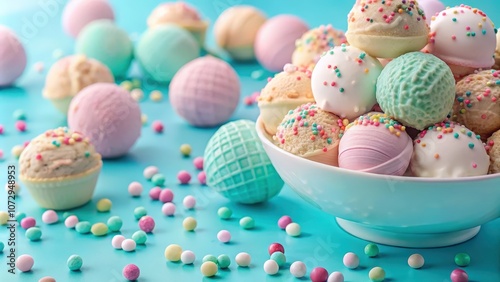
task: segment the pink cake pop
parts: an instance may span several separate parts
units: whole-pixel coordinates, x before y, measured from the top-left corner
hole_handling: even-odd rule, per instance
[[[27,60],[25,51],[22,45],[14,32],[8,28],[0,25],[0,88],[11,85],[16,79],[20,77],[24,70],[26,66]]]
[[[96,20],[105,19],[114,20],[114,12],[107,0],[72,0],[64,8],[62,16],[62,25],[65,32],[72,37],[76,38],[82,29],[91,22]]]
[[[424,12],[426,16],[426,23],[430,25],[432,17],[436,15],[440,12],[446,9],[446,7],[441,1],[437,0],[418,0],[418,2],[420,7]]]

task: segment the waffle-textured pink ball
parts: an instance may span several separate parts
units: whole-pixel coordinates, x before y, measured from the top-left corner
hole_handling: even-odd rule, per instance
[[[169,95],[170,101],[172,106],[177,113],[179,115],[192,125],[199,127],[212,127],[226,122],[231,116],[237,107],[240,96],[240,84],[238,76],[232,67],[227,63],[210,55],[193,60],[181,68],[176,74],[170,84]]]
[[[96,150],[101,154],[103,158],[112,158],[121,156],[126,154],[140,136],[142,126],[141,111],[137,103],[131,96],[128,91],[121,87],[112,83],[96,83],[85,88],[79,92],[71,102],[68,114],[68,122],[69,126],[72,130],[77,131],[88,137],[93,144]]]
[[[114,20],[114,12],[107,0],[72,0],[64,8],[62,16],[62,25],[65,32],[72,37],[76,38],[82,29],[88,24],[96,20],[105,19]]]

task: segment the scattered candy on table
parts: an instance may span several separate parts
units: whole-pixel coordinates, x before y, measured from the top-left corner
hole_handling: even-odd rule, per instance
[[[9,214],[5,211],[0,211],[0,225],[6,225],[9,219]]]
[[[140,245],[144,245],[146,243],[147,239],[147,234],[143,230],[139,230],[135,232],[134,232],[132,236],[132,238],[136,243],[136,244]]]
[[[206,175],[205,171],[202,171],[198,173],[197,177],[200,184],[205,185],[206,185]]]
[[[163,186],[165,182],[165,176],[163,174],[159,173],[155,174],[154,174],[151,179],[152,183],[156,186]]]
[[[155,225],[155,222],[153,218],[149,216],[142,216],[139,221],[139,225],[140,229],[147,233],[151,233],[154,229]]]
[[[291,217],[286,215],[285,215],[281,217],[280,218],[278,221],[278,225],[281,229],[285,230],[288,225],[293,222]]]
[[[18,131],[21,132],[25,132],[27,130],[27,126],[26,122],[22,120],[19,120],[15,122],[15,126]]]
[[[208,277],[212,277],[216,275],[217,274],[218,268],[217,264],[211,261],[206,261],[201,265],[200,270],[203,276]]]
[[[183,156],[187,157],[191,155],[192,149],[190,145],[188,144],[182,144],[180,147],[180,151]]]
[[[112,239],[111,243],[113,247],[113,248],[118,249],[122,249],[122,244],[123,242],[126,238],[122,235],[115,235]]]
[[[131,252],[135,251],[137,243],[132,239],[126,238],[128,239],[124,239],[121,244],[121,249],[122,249],[127,252]]]
[[[82,234],[86,234],[91,232],[91,228],[92,226],[90,222],[86,221],[81,221],[76,224],[75,229],[78,233]]]
[[[134,181],[135,182],[131,182],[128,187],[128,191],[131,196],[136,197],[140,196],[143,190],[143,187],[141,183]]]
[[[285,230],[288,235],[293,237],[297,237],[301,235],[301,228],[299,224],[295,223],[291,222],[293,223],[291,223],[287,225]]]
[[[268,247],[268,251],[269,255],[271,255],[275,252],[280,252],[284,254],[285,252],[283,245],[279,243],[273,243]]]
[[[136,88],[137,89],[132,89],[130,92],[131,97],[136,101],[139,102],[143,100],[144,98],[144,93],[142,89]]]
[[[186,209],[194,209],[194,208],[196,204],[196,198],[191,195],[187,195],[183,200],[183,204]]]
[[[24,111],[20,109],[13,111],[13,117],[14,119],[19,121],[20,120],[24,120],[22,121],[26,120],[26,115]]]
[[[151,92],[149,96],[150,99],[155,102],[159,102],[163,99],[163,95],[161,91],[157,90],[155,90]]]
[[[278,273],[279,269],[279,267],[275,260],[268,260],[264,262],[263,268],[266,274],[270,275],[274,275]]]
[[[47,224],[53,224],[58,222],[58,217],[57,213],[53,210],[46,210],[42,215],[42,222],[46,223]]]
[[[163,123],[161,121],[157,120],[155,120],[154,122],[153,120],[152,126],[153,130],[157,133],[163,133],[164,127]]]
[[[32,217],[26,217],[21,220],[21,227],[24,229],[28,229],[28,228],[36,226],[36,220]]]
[[[150,189],[149,194],[150,198],[153,200],[159,200],[162,189],[159,187],[154,187]]]
[[[195,253],[189,250],[186,250],[181,253],[181,258],[180,258],[182,263],[187,265],[192,264],[193,264],[196,258]]]
[[[168,188],[164,188],[166,189],[161,190],[159,197],[159,200],[164,203],[172,202],[174,198],[174,194],[172,190]]]
[[[194,165],[196,169],[201,170],[203,169],[203,165],[204,161],[203,157],[196,157],[193,161],[193,165]]]
[[[307,268],[305,264],[303,262],[299,261],[294,261],[290,266],[290,272],[293,276],[297,278],[301,278],[305,276],[307,272]]]
[[[168,261],[175,262],[179,261],[182,253],[182,247],[176,244],[172,244],[168,246],[167,246],[165,250],[165,257]]]
[[[183,228],[187,231],[194,231],[194,230],[197,226],[197,222],[195,218],[191,217],[186,217],[183,221]]]
[[[365,254],[369,257],[376,257],[379,253],[379,249],[377,245],[372,243],[370,243],[366,245],[364,249]]]
[[[17,160],[23,151],[25,147],[20,145],[16,145],[12,147],[11,152],[12,156],[16,158]]]
[[[373,267],[369,272],[369,276],[370,280],[376,282],[380,282],[385,280],[385,276],[386,274],[384,270],[380,267]]]
[[[67,228],[75,228],[76,225],[79,221],[78,217],[74,215],[70,215],[72,216],[68,216],[65,220],[64,223]]]
[[[172,202],[168,202],[164,204],[163,203],[162,209],[162,213],[167,216],[173,216],[175,213],[176,208],[175,204],[171,203]]]
[[[218,261],[217,257],[213,256],[215,255],[208,254],[209,255],[205,255],[202,259],[202,262],[210,261],[216,263],[217,265]]]
[[[177,175],[178,181],[179,179],[180,184],[188,184],[190,182],[191,178],[191,177],[190,173],[184,170],[181,170]]]
[[[134,217],[139,220],[140,219],[144,216],[147,215],[147,211],[144,207],[140,206],[141,207],[136,207],[134,210]]]
[[[227,207],[222,207],[218,209],[217,213],[219,217],[219,218],[223,219],[227,219],[231,218],[232,214],[232,210]]]
[[[218,265],[221,269],[225,269],[229,267],[231,263],[231,260],[228,255],[222,254],[217,257],[217,263]]]
[[[83,259],[78,255],[71,255],[68,259],[67,261],[67,265],[70,270],[72,271],[76,271],[80,270],[83,264]]]
[[[343,263],[347,268],[354,269],[358,267],[360,262],[359,258],[356,254],[352,252],[349,252],[345,254],[343,258]]]
[[[310,274],[310,278],[312,282],[323,282],[327,281],[328,277],[328,272],[325,268],[319,267],[317,267],[313,269]]]
[[[134,264],[128,264],[123,268],[122,273],[124,278],[130,281],[134,281],[138,279],[140,275],[140,270],[138,266]]]
[[[456,253],[454,260],[457,265],[461,267],[465,267],[469,265],[470,263],[471,258],[470,257],[467,253],[458,253],[457,255]]]
[[[244,229],[253,229],[255,226],[255,220],[251,217],[247,216],[242,218],[241,218],[239,222],[240,226]]]
[[[144,169],[143,174],[144,178],[148,180],[151,180],[154,175],[158,173],[159,173],[159,171],[158,167],[154,166],[149,166]]]
[[[425,261],[422,255],[418,254],[413,254],[409,256],[408,261],[408,265],[412,268],[418,269],[424,266]]]
[[[53,277],[47,276],[40,278],[41,279],[37,282],[56,282],[56,281]]]
[[[34,260],[33,257],[27,254],[23,254],[18,257],[16,261],[16,267],[22,272],[27,272],[31,270],[34,264]]]
[[[27,229],[25,234],[26,238],[30,240],[31,241],[39,241],[42,236],[42,232],[40,228],[36,227],[31,227]]]
[[[464,270],[457,268],[458,269],[454,269],[451,273],[450,278],[452,282],[467,282],[469,281],[469,277],[467,273]]]
[[[244,252],[241,252],[237,254],[235,258],[235,262],[241,267],[246,267],[250,266],[251,261],[251,257],[248,253]]]
[[[226,230],[222,230],[218,232],[217,237],[218,240],[223,243],[228,243],[231,239],[231,235],[229,231]]]
[[[91,233],[95,236],[103,236],[107,234],[108,232],[108,227],[105,223],[99,222],[94,224],[93,224],[91,228]]]
[[[270,257],[270,259],[276,261],[276,262],[278,265],[280,267],[284,266],[286,262],[286,256],[281,252],[274,252]]]
[[[327,282],[344,282],[344,277],[342,273],[337,271],[333,272],[329,275]]]
[[[123,223],[122,219],[118,216],[113,216],[108,219],[107,224],[109,231],[114,232],[119,232],[123,224]]]
[[[107,199],[108,198],[104,198],[102,199],[101,199],[97,202],[96,207],[99,212],[107,212],[111,210],[112,204],[111,200]]]

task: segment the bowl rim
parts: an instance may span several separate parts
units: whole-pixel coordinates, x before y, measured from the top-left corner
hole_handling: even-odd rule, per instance
[[[449,177],[443,178],[421,177],[409,176],[400,176],[376,174],[372,173],[357,171],[328,165],[320,163],[300,157],[286,151],[272,143],[268,134],[264,132],[263,123],[259,115],[256,122],[256,130],[261,142],[266,143],[269,147],[274,147],[289,158],[300,159],[300,161],[306,162],[314,168],[331,171],[338,174],[344,174],[349,175],[352,177],[359,177],[370,178],[378,180],[384,180],[405,182],[426,183],[432,184],[433,183],[446,183],[469,182],[485,181],[487,180],[498,179],[500,182],[500,173],[477,176],[470,176],[453,178]]]

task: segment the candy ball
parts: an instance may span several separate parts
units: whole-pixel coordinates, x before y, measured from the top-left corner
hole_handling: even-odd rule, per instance
[[[193,165],[194,165],[196,169],[201,170],[203,169],[203,165],[204,161],[203,157],[196,157],[193,161]]]
[[[188,144],[182,144],[180,147],[180,151],[182,155],[186,157],[190,156],[190,155],[192,151],[192,149],[190,145]]]
[[[327,282],[344,282],[344,277],[342,273],[337,271],[335,271],[330,274],[327,280]]]
[[[408,264],[411,268],[418,269],[424,266],[425,261],[422,255],[418,254],[413,254],[409,256],[408,260]]]
[[[149,195],[152,200],[159,200],[160,195],[162,190],[160,187],[154,187],[149,191]]]
[[[218,232],[217,237],[218,240],[223,243],[228,243],[231,239],[231,235],[229,231],[226,230],[222,230]]]
[[[78,217],[74,215],[71,215],[66,218],[64,223],[67,228],[74,228],[79,221]]]
[[[112,239],[111,243],[113,247],[113,248],[118,249],[122,249],[122,244],[123,242],[126,238],[122,235],[115,235]]]
[[[130,281],[134,281],[138,279],[140,275],[140,271],[139,267],[134,264],[127,264],[123,269],[122,273],[125,279],[129,280]]]
[[[173,201],[174,195],[172,190],[167,188],[161,191],[159,196],[159,200],[164,203],[171,202]]]
[[[141,245],[145,244],[147,240],[147,236],[146,232],[142,231],[143,230],[139,230],[135,232],[134,232],[132,236],[132,238],[136,243],[137,244],[141,244]]]
[[[240,226],[244,229],[251,229],[255,227],[255,220],[253,218],[246,216],[248,217],[245,217],[241,218],[239,222]]]
[[[76,43],[75,54],[83,54],[90,58],[96,59],[104,64],[108,67],[115,77],[124,77],[127,73],[133,58],[133,44],[126,31],[123,30],[110,20],[105,19],[94,21],[85,26],[79,33]]]
[[[107,0],[71,0],[64,8],[62,15],[62,22],[63,30],[69,35],[76,38],[82,29],[88,24],[93,21],[103,19],[114,20],[114,12]]]
[[[76,255],[72,255],[68,258],[67,263],[67,265],[70,270],[72,271],[76,271],[80,270],[83,264],[83,260],[80,256]]]
[[[232,210],[227,207],[222,207],[218,209],[218,216],[222,219],[227,219],[231,218],[232,214]]]
[[[343,263],[347,268],[354,269],[358,267],[359,265],[359,258],[355,253],[349,252],[345,254],[343,258]]]
[[[215,276],[218,270],[218,267],[216,263],[209,261],[207,261],[202,264],[200,269],[203,276],[207,277],[211,277]]]
[[[469,280],[468,273],[461,269],[456,269],[454,270],[453,270],[450,276],[451,281],[454,282],[468,282]]]
[[[158,174],[154,174],[151,179],[152,183],[157,186],[163,186],[166,180],[164,175],[160,173],[156,173]]]
[[[191,217],[188,217],[183,220],[183,228],[187,231],[192,231],[196,228],[197,224],[197,222],[195,218]]]
[[[171,216],[175,214],[176,207],[174,203],[168,202],[169,203],[165,203],[162,207],[162,213],[167,216]]]
[[[91,232],[92,224],[90,222],[86,221],[80,221],[82,222],[78,222],[75,226],[75,230],[79,233],[82,234],[86,234],[90,232]]]
[[[26,238],[30,240],[31,241],[36,241],[40,240],[41,236],[42,236],[42,232],[40,228],[36,227],[31,227],[27,229],[25,234]]]
[[[238,265],[238,266],[243,267],[247,267],[250,265],[251,261],[251,256],[247,253],[243,252],[236,254],[235,260]]]
[[[58,222],[58,217],[57,213],[53,210],[46,210],[42,215],[42,222],[46,223],[47,224],[53,224]]]
[[[300,236],[301,232],[301,228],[299,224],[295,223],[291,223],[287,225],[285,231],[286,229],[286,232],[289,236],[296,237]]]
[[[16,267],[22,272],[27,272],[31,270],[34,264],[34,260],[32,256],[25,254],[23,254],[18,257],[16,261]]]
[[[376,257],[379,253],[379,249],[377,245],[376,244],[370,243],[371,244],[367,244],[364,249],[365,254],[370,257]]]
[[[154,166],[149,166],[144,169],[143,174],[144,178],[148,180],[151,180],[152,177],[159,172],[159,171],[158,167]]]
[[[121,156],[127,153],[139,137],[141,133],[142,124],[141,119],[141,111],[138,105],[130,96],[126,90],[114,84],[108,83],[98,83],[87,87],[80,92],[71,102],[68,114],[68,122],[69,126],[72,130],[81,132],[83,135],[87,136],[95,147],[96,151],[100,153],[103,158],[112,158]]]
[[[136,207],[134,210],[134,217],[139,220],[140,219],[144,216],[147,215],[147,211],[144,207],[140,206],[141,207]]]
[[[155,225],[155,222],[153,218],[149,216],[143,216],[139,221],[139,225],[140,229],[147,233],[151,233],[154,229]]]
[[[227,63],[210,55],[193,60],[180,69],[172,80],[169,89],[169,96],[172,106],[178,115],[185,119],[189,123],[198,127],[212,127],[225,122],[229,119],[237,107],[240,96],[240,83],[239,78],[234,69]]]
[[[467,253],[459,253],[455,255],[454,259],[455,263],[459,266],[464,267],[468,266],[470,263],[471,258],[470,257]]]
[[[211,261],[215,263],[217,263],[218,262],[217,257],[213,256],[215,255],[207,254],[209,255],[205,255],[202,260],[202,262]]]
[[[200,52],[200,47],[196,41],[190,33],[182,28],[172,24],[165,24],[145,31],[137,44],[135,52],[135,56],[144,74],[151,79],[160,83],[166,83],[171,81],[174,76],[184,65],[198,57]]]
[[[121,244],[121,247],[124,251],[129,252],[135,251],[137,243],[132,239],[124,239]]]
[[[268,260],[264,263],[263,268],[266,274],[270,275],[274,275],[278,273],[279,269],[279,267],[276,261],[272,260]]]
[[[193,252],[189,250],[186,250],[181,253],[181,258],[180,258],[182,263],[185,264],[193,264],[194,260],[195,262],[196,257],[194,253],[195,252]]]
[[[93,224],[91,228],[91,233],[96,236],[103,236],[107,234],[108,230],[109,230],[107,225],[103,223],[99,222],[94,224]]]
[[[380,267],[373,267],[369,272],[369,277],[371,281],[377,282],[384,281],[386,275],[384,269],[383,269]]]
[[[105,198],[101,199],[97,202],[96,207],[97,211],[102,212],[107,212],[111,210],[112,204],[111,200],[107,199],[108,198]]]
[[[183,170],[178,173],[177,177],[181,185],[182,184],[188,184],[191,179],[191,175],[187,171]]]
[[[41,279],[37,281],[39,282],[55,282],[57,281],[53,278],[49,276],[45,276],[46,277],[39,278]]]
[[[36,224],[36,220],[32,217],[26,217],[22,219],[20,223],[22,228],[25,229],[27,229],[35,226]]]
[[[275,72],[280,71],[284,65],[291,62],[292,56],[295,49],[295,43],[303,34],[309,30],[308,25],[301,19],[292,15],[278,15],[266,21],[260,28],[256,36],[254,45],[255,55],[258,61],[262,66],[270,71]]]
[[[217,45],[227,51],[232,58],[239,61],[253,60],[255,58],[254,49],[254,44],[258,32],[260,28],[267,20],[266,16],[260,11],[254,7],[245,5],[241,5],[239,6],[233,6],[224,11],[217,19],[214,25],[214,34]]]
[[[183,204],[186,209],[194,209],[194,208],[196,204],[196,198],[191,195],[187,195],[183,200]]]
[[[290,266],[290,272],[293,276],[297,278],[301,278],[304,277],[307,271],[306,265],[303,262],[299,261],[294,261]]]
[[[225,197],[236,202],[248,204],[253,204],[263,202],[277,195],[281,190],[284,183],[274,168],[265,151],[255,129],[255,122],[247,120],[239,120],[223,125],[211,138],[206,147],[204,157],[204,167],[207,178],[207,185],[213,188]]]
[[[292,221],[291,217],[287,216],[283,216],[278,220],[278,224],[279,228],[285,230],[287,225],[291,223],[292,223]]]
[[[128,190],[129,194],[135,197],[136,197],[140,196],[143,190],[143,185],[138,182],[134,182],[136,181],[129,183]]]
[[[164,253],[165,254],[165,258],[170,261],[175,262],[179,261],[181,259],[182,249],[179,245],[174,244],[170,244],[172,245],[167,246]]]
[[[310,274],[310,278],[312,282],[323,282],[327,281],[328,277],[328,272],[325,268],[319,267],[317,267],[313,269]]]
[[[269,255],[271,255],[275,252],[278,252],[285,253],[285,251],[283,245],[279,243],[273,243],[269,245],[268,250]]]
[[[16,80],[21,76],[25,69],[27,61],[25,49],[19,40],[14,32],[6,27],[0,25],[0,87],[10,86]]]
[[[202,171],[198,173],[197,178],[199,182],[201,185],[205,185],[206,183],[206,175],[205,171]]]
[[[283,253],[279,252],[274,252],[270,257],[270,259],[276,261],[276,262],[280,268],[281,267],[286,263],[286,257]]]

